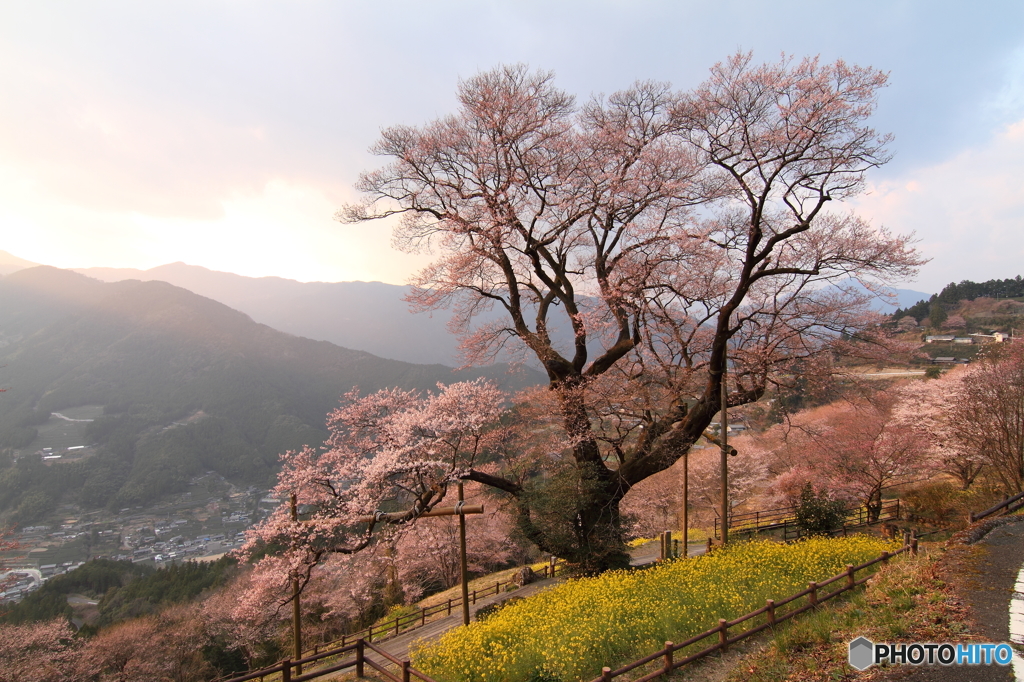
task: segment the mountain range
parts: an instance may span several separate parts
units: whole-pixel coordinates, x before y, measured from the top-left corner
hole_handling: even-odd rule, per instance
[[[526,367],[511,375],[503,365],[460,371],[439,364],[425,365],[396,361],[279,331],[219,302],[165,282],[130,280],[108,283],[71,271],[42,266],[19,270],[0,279],[0,388],[0,445],[9,455],[0,462],[0,507],[23,524],[61,500],[89,506],[144,504],[184,489],[192,475],[211,469],[233,480],[264,485],[271,480],[281,451],[324,441],[324,418],[344,394],[357,386],[363,394],[387,387],[430,390],[438,383],[487,377],[511,391],[541,382],[542,375]],[[95,455],[80,461],[47,467],[36,457],[23,456],[12,462],[10,455],[27,454],[39,428],[61,410],[85,405],[102,406],[103,415],[88,425],[86,432]]]
[[[330,342],[343,347],[366,351],[382,357],[417,363],[459,365],[458,341],[447,329],[449,316],[446,312],[413,314],[404,299],[410,288],[378,282],[302,282],[276,277],[255,278],[211,270],[178,262],[143,271],[118,268],[90,268],[75,271],[107,283],[133,279],[144,281],[163,281],[212,299],[247,314],[255,321],[294,335]]]

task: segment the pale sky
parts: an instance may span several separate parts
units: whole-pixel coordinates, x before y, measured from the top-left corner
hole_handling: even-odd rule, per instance
[[[251,276],[274,275],[306,281],[377,280],[403,284],[424,259],[392,251],[387,225],[345,226],[332,221],[333,212],[353,195],[357,174],[380,163],[366,152],[383,126],[423,123],[454,110],[456,81],[501,63],[522,62],[557,73],[556,84],[583,99],[627,87],[637,79],[664,80],[683,90],[703,81],[710,66],[739,49],[752,50],[758,61],[776,61],[780,53],[838,59],[889,71],[892,83],[882,94],[873,126],[895,135],[893,162],[869,176],[870,192],[855,203],[862,215],[897,232],[917,232],[923,254],[933,259],[909,287],[933,293],[950,281],[1002,278],[1024,273],[1024,2],[986,2],[658,1],[346,2],[336,1],[66,2],[0,0],[0,249],[32,261],[64,267],[150,267],[178,261]]]

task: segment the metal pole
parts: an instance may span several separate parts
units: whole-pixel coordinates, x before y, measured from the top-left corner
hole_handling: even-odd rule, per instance
[[[299,581],[297,576],[292,578],[293,604],[293,660],[301,660],[302,656],[301,621],[301,611],[300,602]],[[294,523],[298,520],[297,507],[297,498],[295,492],[290,495],[290,506],[291,518]],[[296,665],[296,673],[302,675],[302,669],[301,665]]]
[[[463,624],[468,626],[470,622],[469,607],[469,596],[466,539],[466,526],[465,515],[459,512],[460,550],[461,582],[462,602]],[[460,503],[464,501],[464,496],[463,481],[458,481],[458,499]]]
[[[728,428],[727,405],[727,357],[723,352],[723,363],[721,373],[721,405],[720,412],[721,476],[721,540],[723,545],[728,542],[728,525],[729,509],[728,486],[728,457],[727,432]]]

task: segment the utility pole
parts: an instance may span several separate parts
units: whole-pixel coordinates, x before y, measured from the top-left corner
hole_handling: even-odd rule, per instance
[[[729,452],[727,441],[728,420],[727,411],[728,394],[727,387],[727,356],[724,352],[721,374],[720,438],[721,452],[721,459],[720,463],[721,473],[721,508],[720,512],[721,518],[721,541],[724,546],[728,540],[729,503],[728,488],[728,456]]]
[[[292,583],[293,597],[292,601],[293,609],[293,621],[292,625],[293,633],[293,660],[296,661],[302,659],[301,620],[300,593],[298,575],[292,577]],[[291,518],[293,522],[297,522],[298,518],[297,507],[297,495],[293,492],[290,497],[290,506]],[[296,665],[296,673],[302,675],[302,665]]]

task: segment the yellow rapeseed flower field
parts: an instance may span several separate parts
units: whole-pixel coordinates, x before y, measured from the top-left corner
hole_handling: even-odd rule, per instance
[[[715,626],[720,618],[732,619],[763,606],[767,598],[780,599],[806,588],[808,581],[822,581],[842,571],[846,564],[859,564],[898,546],[866,535],[843,538],[814,538],[788,545],[769,541],[756,541],[732,545],[709,556],[672,561],[647,570],[608,572],[597,577],[571,580],[504,608],[487,620],[448,632],[438,642],[420,647],[413,653],[413,666],[443,682],[516,682],[537,679],[569,681],[591,679],[599,675],[602,665],[617,667],[662,648],[666,640],[680,641]]]

